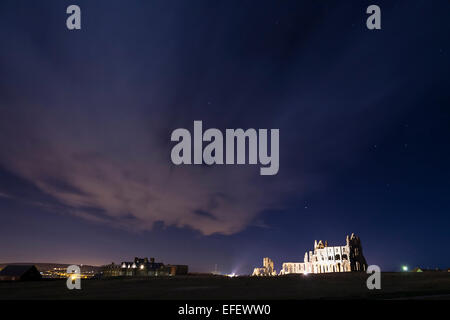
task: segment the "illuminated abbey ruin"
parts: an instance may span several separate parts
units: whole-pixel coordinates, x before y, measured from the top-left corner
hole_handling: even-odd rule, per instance
[[[303,262],[283,262],[282,269],[278,275],[291,274],[326,273],[339,272],[366,271],[367,267],[367,263],[363,255],[360,238],[352,234],[346,237],[346,244],[343,246],[328,246],[328,242],[315,241],[314,246],[314,251],[310,251],[305,253]],[[274,275],[273,261],[268,258],[264,258],[264,268],[255,268],[253,274],[255,276]],[[273,263],[266,266],[266,259]]]
[[[274,268],[274,262],[270,258],[266,257],[264,258],[263,259],[263,267],[261,268],[254,268],[253,274],[251,275],[256,276],[272,276],[276,275],[276,271]]]

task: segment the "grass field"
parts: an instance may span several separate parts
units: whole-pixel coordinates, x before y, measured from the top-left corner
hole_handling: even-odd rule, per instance
[[[241,277],[231,278],[215,276],[186,276],[150,278],[121,278],[82,280],[82,290],[67,290],[64,280],[46,280],[31,282],[0,282],[0,299],[178,299],[183,300],[206,299],[332,299],[391,299],[404,298],[427,299],[450,299],[450,272],[430,272],[428,273],[382,273],[381,282],[381,290],[368,290],[366,284],[367,274],[360,273],[308,275],[294,275],[278,277],[257,278],[251,277]]]

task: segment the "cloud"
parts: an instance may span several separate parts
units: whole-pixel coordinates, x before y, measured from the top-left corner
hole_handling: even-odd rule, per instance
[[[13,196],[5,193],[0,192],[0,197],[5,198],[15,198]]]
[[[207,235],[216,233],[231,234],[238,232],[250,225],[260,212],[277,205],[282,190],[277,190],[276,182],[260,182],[259,166],[214,166],[174,166],[170,160],[170,132],[177,127],[169,125],[173,118],[162,107],[142,108],[142,101],[133,105],[129,104],[128,97],[107,97],[91,92],[88,86],[79,89],[84,96],[83,101],[56,98],[46,101],[41,95],[51,94],[51,90],[61,90],[71,96],[63,76],[57,76],[49,87],[43,87],[43,93],[33,93],[28,90],[27,99],[15,98],[8,104],[8,117],[2,117],[0,124],[3,133],[0,137],[0,165],[36,186],[44,193],[51,196],[59,205],[48,205],[51,209],[70,213],[81,218],[95,222],[135,231],[150,230],[157,221],[167,226],[188,227]],[[191,119],[184,121],[187,125],[192,125]]]
[[[237,166],[227,167],[187,166],[175,167],[170,160],[170,132],[179,127],[191,127],[194,120],[210,120],[207,126],[225,124],[209,104],[206,108],[197,108],[201,93],[193,94],[192,79],[183,75],[191,57],[180,58],[178,48],[183,40],[176,28],[167,39],[179,39],[176,46],[168,46],[163,37],[155,39],[155,46],[143,48],[136,57],[131,49],[125,56],[122,47],[113,45],[109,39],[100,35],[101,29],[94,28],[78,41],[52,32],[58,40],[44,46],[28,33],[36,31],[24,30],[11,24],[4,24],[3,32],[14,34],[0,55],[0,70],[4,76],[0,84],[2,100],[0,124],[0,166],[37,186],[40,190],[54,199],[55,203],[39,204],[52,210],[64,211],[91,221],[131,230],[150,230],[157,221],[169,226],[188,227],[207,235],[216,233],[231,234],[241,231],[253,221],[261,211],[276,206],[282,191],[272,178],[262,182],[259,173],[259,166]],[[73,47],[97,49],[94,55],[74,51]],[[220,108],[241,110],[237,99]],[[59,53],[60,60],[54,60],[47,52],[51,49]],[[122,39],[124,45],[134,46],[127,37]],[[157,30],[150,29],[146,36],[158,35]]]
[[[27,126],[17,118],[14,123],[21,128],[21,133],[13,138],[11,134],[5,139],[1,139],[2,146],[1,159],[2,165],[21,177],[32,182],[41,190],[66,206],[68,211],[84,219],[135,230],[150,230],[154,223],[160,221],[167,225],[192,228],[208,235],[214,233],[231,234],[242,230],[255,218],[260,211],[266,209],[271,202],[263,195],[271,189],[262,190],[251,178],[258,174],[257,169],[242,168],[176,167],[171,164],[168,152],[155,141],[156,133],[140,136],[127,133],[129,141],[134,141],[133,147],[115,145],[122,133],[114,130],[106,132],[101,129],[101,136],[109,136],[108,140],[103,140],[94,134],[84,139],[77,138],[77,130],[90,130],[98,132],[82,123],[72,123],[69,116],[56,119],[58,124],[41,126],[43,119],[34,118],[34,126]],[[27,145],[27,139],[35,140]],[[65,131],[58,131],[62,127],[66,127]],[[130,126],[139,125],[133,122]]]
[[[33,184],[60,204],[55,207],[85,219],[132,230],[149,230],[157,221],[172,226],[192,228],[206,235],[215,233],[233,234],[251,225],[266,225],[257,218],[261,211],[280,208],[283,198],[289,195],[302,196],[307,189],[309,193],[322,183],[323,168],[333,168],[352,159],[348,155],[369,139],[368,133],[386,115],[382,113],[367,117],[393,88],[393,84],[379,83],[371,72],[349,76],[346,61],[366,47],[361,46],[325,60],[316,54],[314,48],[320,47],[322,36],[311,37],[310,50],[292,49],[289,41],[282,42],[290,55],[280,55],[276,46],[267,48],[267,36],[278,39],[278,33],[273,33],[273,26],[264,23],[255,38],[253,28],[240,30],[247,17],[237,17],[231,8],[226,12],[217,10],[213,16],[186,4],[186,10],[170,10],[162,4],[161,11],[120,9],[90,21],[89,29],[70,36],[59,28],[59,21],[52,19],[41,28],[24,28],[21,21],[0,20],[0,36],[6,41],[0,52],[0,95],[2,99],[0,125],[0,165]],[[259,166],[173,166],[170,160],[170,133],[178,127],[191,128],[193,120],[203,120],[204,127],[229,128],[280,128],[280,173],[273,177],[260,177]],[[117,24],[118,15],[128,16],[133,23]],[[225,21],[234,21],[231,26],[224,28]],[[51,17],[51,11],[42,11]]]

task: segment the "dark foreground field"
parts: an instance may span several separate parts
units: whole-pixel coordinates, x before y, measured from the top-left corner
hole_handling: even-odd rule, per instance
[[[271,278],[254,278],[246,277],[230,278],[210,276],[190,276],[166,278],[154,278],[140,279],[124,278],[93,280],[81,280],[82,290],[67,290],[64,280],[46,280],[34,282],[0,282],[0,299],[178,299],[182,300],[191,299],[391,299],[404,298],[427,299],[450,299],[450,273],[444,272],[433,272],[429,273],[382,273],[381,290],[368,290],[366,286],[367,274],[337,274],[275,277]]]

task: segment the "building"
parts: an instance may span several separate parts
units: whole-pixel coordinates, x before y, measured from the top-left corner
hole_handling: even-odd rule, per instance
[[[103,266],[101,270],[101,275],[105,277],[117,277],[122,276],[122,271],[121,266],[116,264],[113,261],[111,264]]]
[[[40,273],[37,268],[33,265],[8,265],[0,271],[0,281],[20,281],[39,280],[42,278]]]
[[[270,258],[266,257],[264,258],[263,259],[263,267],[261,268],[254,268],[254,270],[252,276],[271,276],[276,275],[276,271],[274,268],[274,262]]]
[[[167,269],[168,267],[170,270],[170,275],[187,275],[188,273],[188,266],[186,265],[167,265]]]
[[[358,271],[366,271],[367,267],[367,263],[363,255],[361,242],[359,238],[352,233],[350,237],[347,234],[345,246],[328,246],[328,242],[315,241],[314,246],[314,251],[310,251],[305,253],[303,262],[289,262],[283,263],[280,274],[317,273],[347,272]]]
[[[163,276],[186,275],[188,272],[188,265],[165,265],[160,262],[155,262],[155,258],[141,258],[135,257],[134,261],[127,262],[126,260],[119,265],[111,264],[103,267],[102,271],[104,276],[108,277],[125,276],[135,276],[139,277],[154,276]]]

